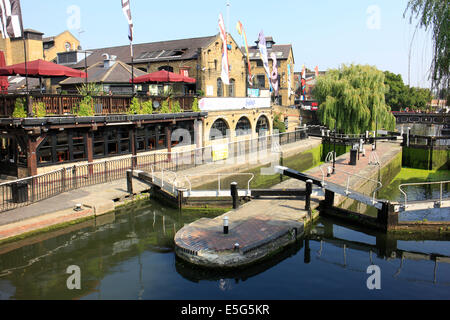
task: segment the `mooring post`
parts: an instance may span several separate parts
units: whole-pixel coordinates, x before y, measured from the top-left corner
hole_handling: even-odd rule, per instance
[[[232,199],[233,207],[233,209],[238,209],[239,207],[239,198],[237,184],[238,186],[237,182],[232,182],[230,186]]]
[[[133,193],[133,184],[132,180],[133,176],[133,170],[128,169],[126,173],[127,181],[127,191],[131,196]]]
[[[229,220],[228,216],[225,216],[223,219],[223,232],[224,234],[228,234],[229,232]]]
[[[304,262],[305,264],[309,264],[311,260],[310,252],[309,239],[306,239],[305,237],[305,245],[304,258]]]
[[[325,201],[324,199],[323,203],[325,207],[325,208],[329,208],[333,207],[334,203],[335,193],[329,190],[325,190]]]
[[[312,187],[313,181],[310,179],[306,181],[306,194],[305,207],[305,211],[308,211],[308,215],[310,219],[312,214],[311,207],[311,201]]]

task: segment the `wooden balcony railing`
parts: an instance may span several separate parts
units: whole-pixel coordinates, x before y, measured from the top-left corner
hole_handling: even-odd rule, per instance
[[[50,94],[36,95],[32,94],[30,98],[31,103],[36,103],[43,102],[46,107],[46,111],[47,115],[70,115],[75,114],[73,110],[77,108],[84,97],[80,95],[62,95]],[[132,97],[130,96],[116,96],[97,96],[93,97],[94,101],[94,107],[96,115],[115,114],[123,114],[127,112],[131,103]],[[10,94],[6,95],[0,95],[0,117],[11,117],[14,111],[16,99],[21,98],[25,99],[25,95],[17,95]],[[171,98],[171,102],[179,101],[181,109],[185,111],[191,110],[195,96],[177,96]],[[154,110],[157,101],[160,105],[168,97],[156,96],[139,96],[138,98],[143,101],[153,100]]]

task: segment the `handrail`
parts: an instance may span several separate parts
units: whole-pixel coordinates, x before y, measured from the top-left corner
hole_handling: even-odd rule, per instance
[[[405,200],[405,204],[404,206],[406,210],[407,206],[407,195],[402,188],[402,187],[407,186],[412,186],[427,185],[431,185],[440,184],[440,196],[439,201],[440,205],[442,205],[443,199],[443,185],[446,184],[450,183],[450,181],[439,181],[435,182],[431,182],[411,183],[407,183],[399,185],[399,189],[402,194],[404,195]],[[432,199],[428,201],[432,201],[435,199]]]
[[[250,193],[250,185],[255,176],[253,173],[215,173],[217,174],[211,173],[213,174],[196,174],[184,175],[186,178],[191,177],[213,176],[217,176],[218,178],[218,192],[222,191],[221,190],[221,186],[220,181],[221,176],[231,176],[229,175],[238,176],[245,176],[243,175],[251,176],[247,183],[247,188]],[[192,189],[192,185],[190,182],[190,188],[189,190],[191,193]]]
[[[348,175],[347,182],[346,193],[348,196],[351,192],[349,190],[350,178],[351,176],[355,176],[355,177],[373,182],[379,185],[379,187],[374,190],[373,193],[372,203],[374,204],[377,202],[375,197],[377,192],[382,188],[382,183],[379,181],[374,180],[370,178],[364,177],[357,174],[347,172],[343,170],[335,168],[335,171],[338,171]]]

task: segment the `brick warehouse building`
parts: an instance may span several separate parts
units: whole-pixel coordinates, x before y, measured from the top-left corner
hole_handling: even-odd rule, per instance
[[[164,70],[180,74],[196,79],[197,83],[196,90],[202,92],[205,97],[246,97],[246,79],[247,75],[245,59],[240,48],[231,35],[228,35],[230,70],[230,85],[224,85],[220,77],[221,73],[222,53],[222,42],[219,34],[213,36],[148,43],[134,45],[134,67],[148,73]],[[85,62],[85,59],[70,61],[65,61],[64,65],[81,70],[102,61],[104,55],[116,56],[118,60],[131,65],[130,49],[128,45],[115,47],[92,49]]]

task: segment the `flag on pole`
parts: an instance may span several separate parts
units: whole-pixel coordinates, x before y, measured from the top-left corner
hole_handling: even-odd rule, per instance
[[[276,56],[274,52],[272,52],[270,56],[273,62],[273,64],[271,76],[271,81],[275,97],[276,96],[278,95],[278,73],[277,64],[277,60]]]
[[[270,79],[271,79],[268,61],[268,54],[267,50],[265,37],[263,31],[261,31],[258,38],[259,40],[258,45],[262,61],[263,61],[263,65],[267,76],[271,92],[272,91],[273,91],[272,85]]]
[[[304,64],[302,66],[302,78],[305,79],[306,77],[306,68]]]
[[[242,36],[245,47],[247,58],[248,70],[249,74],[248,77],[248,81],[251,86],[253,85],[253,79],[251,69],[250,58],[249,54],[248,43],[245,31],[241,22],[239,20],[237,24],[237,29],[238,33]]]
[[[288,75],[288,97],[290,98],[292,94],[291,85],[291,66],[289,63],[287,67]]]
[[[316,79],[319,75],[319,69],[317,65],[315,68],[315,71]]]
[[[1,26],[2,38],[17,38],[22,37],[23,33],[22,16],[20,2],[20,0],[2,0],[0,3],[0,12]]]
[[[229,77],[229,69],[228,50],[227,39],[227,35],[223,18],[222,14],[219,14],[219,26],[221,38],[223,43],[222,64],[221,78],[223,82],[226,86],[230,84]]]
[[[121,0],[122,4],[122,9],[125,16],[129,25],[129,33],[128,37],[130,41],[131,56],[133,57],[133,48],[132,44],[133,40],[133,23],[131,15],[130,2],[130,0]]]

